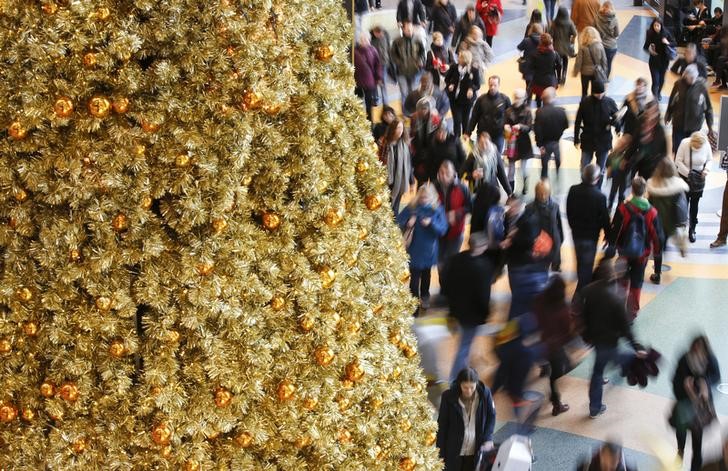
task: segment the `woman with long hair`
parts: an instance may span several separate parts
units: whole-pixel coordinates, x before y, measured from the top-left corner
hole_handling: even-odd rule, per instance
[[[573,72],[575,78],[577,74],[581,74],[582,93],[582,97],[588,96],[589,85],[601,75],[605,75],[607,67],[607,57],[598,31],[593,26],[587,26],[580,34],[580,46],[576,57],[575,66]]]
[[[392,207],[396,217],[399,211],[400,202],[403,195],[407,193],[413,180],[412,158],[409,143],[409,136],[402,120],[395,118],[389,125],[383,139],[380,156],[380,159],[387,169],[387,180],[391,191]]]
[[[665,79],[665,75],[670,61],[674,44],[672,37],[659,18],[654,18],[647,32],[643,49],[649,53],[650,57],[648,63],[651,75],[652,85],[652,94],[659,102],[662,98],[661,91],[663,87]]]
[[[497,188],[499,181],[507,195],[511,195],[512,189],[506,175],[504,164],[496,146],[492,141],[489,134],[484,130],[478,134],[477,142],[472,146],[472,150],[459,173],[461,177],[467,175],[472,193],[477,193],[483,184],[488,184]]]
[[[617,39],[619,35],[619,27],[614,6],[610,0],[606,0],[601,6],[596,21],[595,27],[600,34],[605,52],[607,57],[607,68],[606,73],[608,79],[611,74],[612,62],[617,52]]]
[[[654,100],[646,103],[645,107],[639,118],[640,128],[640,133],[635,144],[634,155],[630,157],[632,164],[632,168],[635,173],[647,180],[649,179],[660,161],[667,155],[667,140],[664,128],[660,122],[660,112],[658,103]]]
[[[561,6],[558,10],[556,17],[549,27],[549,32],[552,36],[555,51],[559,54],[562,62],[561,72],[559,78],[559,84],[564,85],[566,80],[569,57],[573,57],[575,53],[575,42],[577,35],[576,27],[573,22],[569,17],[569,13],[566,7]]]

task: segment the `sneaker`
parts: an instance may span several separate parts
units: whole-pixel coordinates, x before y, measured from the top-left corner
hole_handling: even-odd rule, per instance
[[[710,248],[717,248],[721,247],[726,246],[726,239],[723,239],[717,238],[715,241],[710,244]]]
[[[661,274],[655,273],[653,273],[650,277],[650,281],[654,284],[659,285],[661,281]]]
[[[595,413],[591,413],[590,411],[590,416],[588,416],[592,419],[595,419],[601,415],[605,412],[607,408],[606,405],[602,405],[599,411]]]
[[[561,414],[562,413],[567,412],[570,408],[568,404],[561,403],[553,406],[552,412],[552,416],[557,416]]]

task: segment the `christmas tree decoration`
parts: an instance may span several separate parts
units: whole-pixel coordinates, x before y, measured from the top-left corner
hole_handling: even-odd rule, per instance
[[[385,169],[377,157],[369,125],[354,90],[353,68],[348,58],[353,31],[338,0],[234,1],[2,0],[0,8],[0,110],[7,137],[0,140],[0,190],[6,203],[0,240],[3,255],[0,330],[0,469],[121,469],[130,470],[225,469],[398,470],[403,459],[420,471],[441,469],[437,450],[428,440],[435,426],[411,328],[414,303],[403,280],[409,262],[391,211]]]

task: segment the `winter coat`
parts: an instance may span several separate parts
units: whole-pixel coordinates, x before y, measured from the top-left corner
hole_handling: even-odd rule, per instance
[[[369,11],[369,4],[367,0],[355,0],[354,5],[354,9],[355,13],[360,14],[361,14],[365,13]]]
[[[389,54],[391,46],[389,34],[386,30],[382,29],[382,33],[381,37],[376,37],[373,32],[370,32],[371,36],[371,45],[377,50],[381,67],[384,71],[390,62],[390,58]],[[393,79],[395,77],[390,77]]]
[[[407,250],[410,257],[410,268],[414,270],[420,270],[429,269],[437,264],[438,252],[438,244],[439,238],[447,232],[448,225],[445,215],[444,208],[439,204],[437,208],[427,205],[422,205],[418,204],[415,208],[408,204],[397,216],[397,224],[404,230],[409,219],[413,214],[417,219],[414,228],[411,242]],[[424,226],[422,222],[425,218],[430,218],[430,225]]]
[[[451,36],[454,32],[455,25],[457,21],[457,14],[455,6],[449,1],[446,6],[438,2],[438,4],[433,8],[431,13],[432,27],[433,31],[439,32],[445,37]]]
[[[464,438],[464,420],[462,408],[459,402],[460,392],[454,384],[450,389],[444,392],[441,399],[438,417],[437,445],[440,457],[444,462],[446,471],[459,471],[458,464]],[[476,453],[485,442],[493,440],[493,434],[496,416],[496,411],[491,391],[479,380],[476,389],[478,396],[478,403],[476,415],[475,438],[475,447]]]
[[[597,17],[595,27],[600,34],[603,46],[606,49],[617,49],[617,39],[619,35],[619,31],[618,22],[615,13],[606,13],[600,12]]]
[[[540,108],[536,110],[534,122],[534,132],[537,147],[543,147],[546,143],[559,141],[562,137],[563,133],[569,126],[568,118],[564,108],[556,106],[552,104],[545,104]]]
[[[605,253],[613,255],[616,249],[624,245],[624,234],[628,227],[632,216],[632,212],[637,212],[641,213],[644,219],[646,231],[645,238],[645,248],[639,260],[646,262],[651,252],[658,257],[661,252],[661,241],[663,240],[662,229],[657,210],[645,199],[634,197],[628,201],[620,203],[615,212],[607,239],[609,247]]]
[[[517,124],[519,125],[518,135],[516,139],[516,160],[533,158],[533,147],[530,135],[531,129],[533,122],[530,106],[524,103],[519,107],[512,106],[506,111],[505,124],[509,125],[512,127]]]
[[[697,55],[695,61],[691,64],[695,64],[698,70],[699,76],[707,80],[707,63],[705,57],[702,55]],[[672,66],[670,68],[671,72],[675,73],[681,76],[684,71],[690,63],[683,57],[676,59]]]
[[[633,91],[626,96],[623,105],[626,109],[622,119],[622,133],[629,134],[635,138],[633,139],[638,139],[641,131],[641,128],[639,119],[647,105],[651,102],[655,101],[654,97],[648,92],[645,93],[644,97],[640,98]]]
[[[680,130],[687,134],[700,130],[705,119],[709,128],[713,127],[713,110],[711,101],[708,92],[705,80],[698,77],[692,85],[688,85],[686,81],[682,78],[675,82],[670,97],[665,115],[665,123],[672,121],[673,128]]]
[[[452,41],[452,50],[458,51],[461,42],[468,36],[471,26],[476,26],[480,28],[485,35],[485,25],[480,17],[476,13],[474,21],[471,23],[468,18],[467,14],[463,14],[456,24],[455,30]]]
[[[694,373],[692,370],[688,361],[688,355],[686,352],[679,360],[672,381],[673,394],[678,401],[689,400],[688,394],[684,386],[686,377],[691,377],[704,379],[708,386],[708,393],[712,398],[712,388],[720,382],[720,371],[717,359],[712,353],[708,353],[707,366],[705,371],[701,373]]]
[[[575,41],[577,34],[576,28],[573,22],[567,17],[565,21],[560,21],[558,16],[551,24],[550,33],[552,35],[554,48],[557,53],[561,56],[570,56],[570,46]]]
[[[487,221],[489,212],[492,207],[500,204],[501,193],[498,187],[486,181],[479,186],[472,204],[471,222],[470,231],[472,233],[486,231],[488,226]],[[508,183],[506,178],[505,184]],[[505,176],[505,171],[503,175]]]
[[[649,66],[658,67],[661,69],[666,69],[669,63],[670,59],[667,48],[669,46],[663,43],[662,39],[666,38],[671,45],[675,43],[664,25],[661,29],[660,33],[656,33],[651,26],[647,31],[645,41],[643,48],[649,55],[649,48],[651,44],[655,46],[656,57],[650,54],[649,61]]]
[[[709,144],[705,143],[699,150],[692,150],[690,143],[690,138],[682,139],[675,156],[675,163],[679,174],[686,180],[691,170],[702,171],[709,172],[708,164],[712,158],[712,151]],[[702,196],[702,191],[695,192]],[[692,167],[691,165],[692,158]]]
[[[595,74],[595,66],[600,65],[605,74],[607,70],[607,60],[603,45],[601,43],[595,42],[586,47],[580,47],[576,57],[573,73],[574,77],[579,73],[583,76],[593,77]]]
[[[487,131],[493,140],[503,135],[503,127],[505,123],[505,112],[511,105],[510,99],[504,94],[500,92],[494,95],[487,93],[482,94],[475,102],[467,129],[467,134],[472,133],[477,126],[478,132]]]
[[[678,226],[686,226],[688,221],[687,201],[685,194],[689,188],[686,182],[679,177],[675,176],[668,179],[658,179],[654,177],[648,180],[647,185],[648,200],[657,211],[659,216],[663,234],[665,238],[674,235]]]
[[[444,188],[438,183],[439,200],[446,214],[451,211],[455,211],[455,222],[449,226],[448,232],[442,237],[447,240],[454,240],[463,235],[466,217],[471,209],[471,198],[470,193],[465,185],[464,185],[456,178],[454,182],[448,187]]]
[[[461,325],[476,326],[485,323],[489,315],[490,289],[494,274],[494,268],[489,258],[482,256],[473,256],[468,250],[457,254],[451,258],[447,265],[446,285],[443,287],[448,299],[450,315],[457,319]]]
[[[431,90],[430,89],[432,99],[433,98],[439,119],[444,119],[450,109],[450,103],[446,93],[439,89],[439,87],[433,86]],[[403,113],[405,116],[411,118],[415,112],[418,101],[426,95],[418,88],[412,91],[404,100]]]
[[[452,161],[456,169],[460,168],[466,160],[466,155],[460,140],[449,132],[444,141],[440,142],[437,138],[437,134],[433,136],[432,141],[427,149],[427,163],[429,179],[436,182],[437,177],[437,173],[441,164],[446,160]]]
[[[426,21],[426,12],[421,0],[400,0],[397,6],[396,15],[396,19],[397,23],[401,23],[405,20],[409,20],[415,25],[420,25]],[[410,16],[407,6],[408,1],[412,1],[413,6],[412,11],[412,15]]]
[[[400,138],[399,140],[391,143],[384,147],[381,158],[387,169],[387,182],[393,198],[400,197],[408,192],[410,183],[413,175],[411,151],[408,144],[405,140]]]
[[[455,63],[454,55],[450,49],[446,49],[442,46],[437,46],[433,43],[430,50],[427,54],[425,65],[425,70],[430,71],[433,77],[433,83],[435,86],[439,86],[441,81],[441,76],[444,76],[451,64]]]
[[[574,131],[574,144],[581,144],[582,151],[590,153],[609,151],[612,147],[612,127],[614,123],[616,114],[618,110],[616,104],[612,98],[603,95],[601,99],[592,95],[583,97],[578,108],[575,120]]]
[[[558,80],[562,67],[562,61],[560,57],[554,50],[548,49],[544,50],[537,50],[531,59],[533,71],[533,78],[531,84],[540,87],[556,87],[558,84]]]
[[[636,342],[632,333],[624,297],[618,294],[619,287],[615,281],[599,280],[591,283],[581,290],[578,301],[577,309],[581,314],[581,319],[583,323],[583,329],[582,336],[585,342],[595,346],[616,347],[620,338],[624,337],[635,347]]]
[[[606,196],[594,185],[588,184],[583,182],[571,187],[568,193],[566,206],[567,218],[574,240],[588,240],[597,241],[599,238],[599,234],[603,229],[605,236],[609,231],[609,214],[607,208]]]
[[[629,158],[629,164],[635,172],[646,180],[650,178],[659,163],[667,154],[667,140],[663,126],[658,123],[655,126],[651,140],[644,142],[641,137],[637,137],[637,139],[632,147],[634,149]]]
[[[420,41],[414,37],[409,37],[402,36],[393,41],[390,51],[390,59],[396,68],[398,76],[412,77],[416,76],[424,67],[425,59],[425,52],[424,47]]]
[[[377,51],[373,46],[365,46],[357,45],[354,50],[354,72],[355,82],[357,86],[365,90],[371,90],[376,89],[377,85],[382,79],[381,71],[382,70]]]
[[[575,0],[572,4],[571,17],[579,33],[588,26],[595,26],[597,17],[599,13],[600,5],[599,0]]]
[[[538,295],[533,302],[535,316],[538,322],[539,329],[541,332],[541,340],[545,347],[548,358],[560,351],[574,336],[574,326],[570,306],[565,302],[560,305],[552,306],[548,305],[542,295]]]
[[[459,65],[457,63],[451,65],[444,78],[448,97],[451,106],[459,105],[460,106],[469,106],[473,104],[477,98],[477,93],[481,85],[481,76],[478,68],[471,68],[464,73],[461,78]],[[473,92],[470,98],[466,97],[469,89]],[[453,90],[450,90],[450,85],[453,85]]]
[[[467,37],[461,42],[461,48],[465,45],[467,45],[467,50],[471,52],[472,58],[471,66],[478,69],[481,73],[481,75],[484,75],[488,65],[494,60],[494,55],[492,49],[487,42],[481,39],[477,41]]]
[[[535,211],[530,209],[526,210],[514,221],[507,217],[506,220],[506,230],[511,243],[507,250],[507,262],[509,267],[525,267],[534,268],[530,271],[547,271],[552,262],[552,258],[548,256],[544,258],[535,258],[533,252],[533,246],[542,229],[541,222],[539,216]]]
[[[476,142],[472,151],[463,165],[460,169],[460,176],[462,177],[467,174],[471,183],[471,188],[473,192],[478,192],[482,184],[486,183],[497,187],[499,181],[508,195],[512,192],[507,176],[502,159],[493,143],[490,143],[488,150],[484,151],[480,151]],[[472,179],[471,175],[475,169],[482,169],[484,178],[477,180]]]
[[[519,64],[519,71],[522,75],[525,82],[530,83],[534,76],[534,67],[533,58],[536,52],[540,39],[540,34],[536,33],[533,33],[521,41],[517,46],[518,50],[522,51],[522,55]]]
[[[476,3],[476,10],[485,25],[485,36],[495,36],[497,33],[501,18],[503,14],[503,9],[501,0],[478,0]]]
[[[536,200],[533,201],[526,206],[526,211],[533,214],[535,218],[539,221],[539,227],[547,233],[551,238],[553,242],[553,247],[551,253],[548,258],[558,266],[560,263],[560,253],[561,247],[564,237],[560,209],[557,202],[550,198],[546,203],[541,203]]]

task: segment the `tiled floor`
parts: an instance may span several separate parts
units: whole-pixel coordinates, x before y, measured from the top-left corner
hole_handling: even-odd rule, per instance
[[[676,469],[674,437],[665,417],[672,404],[671,382],[674,365],[693,332],[705,331],[711,339],[725,376],[728,372],[728,343],[724,340],[728,327],[728,249],[711,250],[707,247],[717,233],[719,220],[716,213],[720,208],[726,177],[714,160],[701,206],[696,243],[691,246],[687,258],[682,259],[674,248],[668,246],[662,283],[659,287],[646,282],[642,297],[643,310],[635,323],[636,333],[642,342],[653,346],[664,354],[660,377],[643,390],[625,385],[613,374],[614,383],[606,387],[604,399],[609,408],[605,415],[596,420],[588,419],[587,391],[592,359],[588,354],[572,373],[561,380],[564,400],[572,406],[570,411],[558,417],[551,417],[550,407],[543,406],[532,439],[537,458],[533,470],[558,471],[574,469],[578,460],[601,440],[616,436],[625,444],[627,458],[639,465],[639,470]],[[631,2],[617,1],[619,22],[623,32],[618,44],[619,50],[613,65],[613,76],[606,92],[620,104],[638,76],[650,78],[643,46],[644,34],[652,15],[651,10],[631,7]],[[513,10],[512,19],[503,23],[494,44],[497,60],[487,73],[501,75],[503,92],[510,94],[524,85],[517,71],[515,46],[522,36],[527,17],[519,0],[506,0],[503,6]],[[421,346],[422,354],[434,353],[438,374],[442,379],[448,376],[457,340],[445,327],[445,312],[433,309],[417,324],[417,332],[425,341]],[[561,175],[552,181],[554,196],[562,204],[569,186],[579,181],[578,154],[574,147],[571,131],[567,131],[561,144],[564,158]],[[492,351],[490,337],[484,335],[477,338],[470,361],[487,381],[498,363]],[[566,108],[572,123],[580,98],[580,80],[570,76],[566,85],[558,91],[560,104]],[[502,318],[510,299],[507,281],[501,278],[494,287],[492,322]],[[498,439],[504,438],[511,432],[513,419],[508,399],[499,393],[496,397],[499,421]],[[572,289],[575,277],[572,245],[568,234],[562,250],[564,276]],[[371,15],[371,21],[393,23],[394,0],[384,0],[384,10]],[[716,451],[719,441],[718,427],[707,434],[704,456]],[[722,420],[728,414],[728,397],[716,391],[716,406]],[[535,376],[529,388],[548,394],[548,382]],[[540,162],[531,160],[529,184],[534,185],[540,172]],[[669,74],[662,96],[669,96],[675,77]],[[714,108],[718,111],[719,94],[711,93]],[[454,4],[461,10],[466,2],[458,0]],[[437,391],[432,389],[432,397],[437,397]],[[396,87],[392,87],[393,96],[397,95]]]

